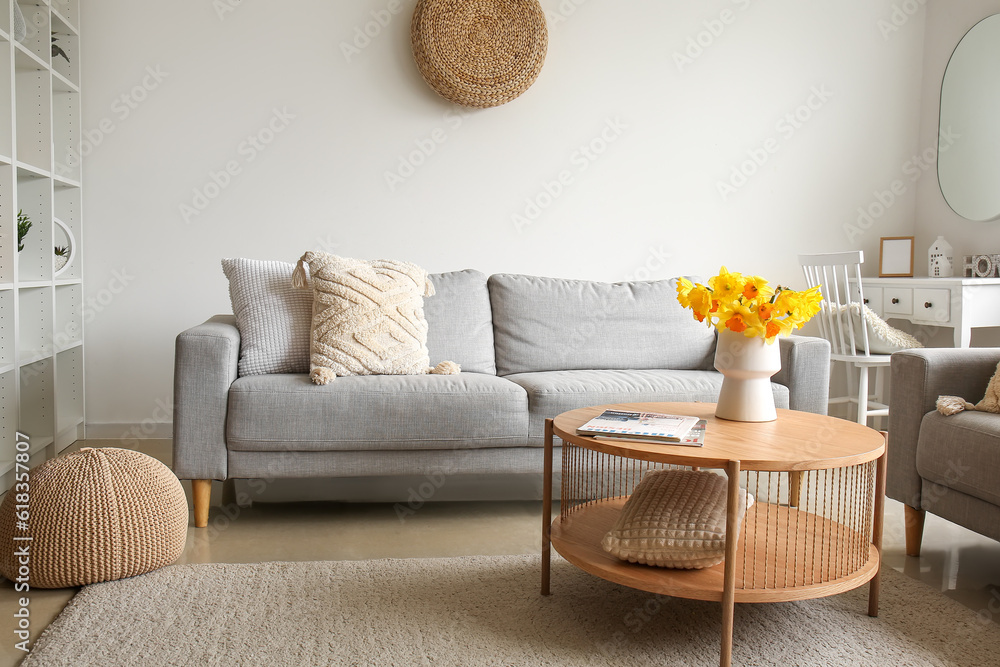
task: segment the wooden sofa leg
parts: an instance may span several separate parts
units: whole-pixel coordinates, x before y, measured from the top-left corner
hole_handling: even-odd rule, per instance
[[[909,556],[919,556],[920,554],[925,517],[925,510],[915,508],[904,504],[906,554]]]
[[[194,511],[194,521],[196,527],[203,528],[207,526],[210,506],[212,479],[196,479],[192,481],[192,492]]]

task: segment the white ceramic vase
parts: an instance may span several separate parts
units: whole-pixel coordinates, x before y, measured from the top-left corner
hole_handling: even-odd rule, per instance
[[[777,418],[770,378],[781,369],[779,341],[768,344],[760,337],[748,338],[742,334],[725,329],[719,333],[714,367],[723,374],[724,378],[715,414],[719,418],[736,421],[757,422],[773,421]]]

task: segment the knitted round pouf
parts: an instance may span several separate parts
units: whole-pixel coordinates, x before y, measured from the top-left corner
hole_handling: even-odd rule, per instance
[[[0,508],[0,574],[14,581],[26,581],[34,588],[56,588],[78,586],[123,578],[145,573],[171,563],[179,557],[185,545],[188,520],[187,502],[180,482],[164,464],[142,453],[118,448],[83,448],[77,452],[49,460],[32,469],[24,486],[16,485],[6,495]]]

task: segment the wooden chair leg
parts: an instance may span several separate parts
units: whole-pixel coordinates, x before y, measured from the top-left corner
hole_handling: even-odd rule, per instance
[[[919,556],[920,554],[925,517],[925,510],[915,508],[904,504],[906,554],[909,556]]]
[[[197,479],[191,480],[192,486],[192,494],[194,510],[194,521],[196,527],[203,528],[207,526],[210,506],[212,480]]]

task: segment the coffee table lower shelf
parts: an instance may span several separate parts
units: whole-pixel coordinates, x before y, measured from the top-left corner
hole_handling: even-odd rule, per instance
[[[838,594],[855,588],[871,580],[879,572],[879,553],[875,545],[869,543],[867,560],[853,562],[847,554],[859,552],[857,546],[868,541],[864,536],[837,522],[787,506],[757,502],[747,513],[736,553],[735,602],[745,603],[802,600]],[[724,563],[700,570],[662,568],[622,561],[604,551],[600,543],[618,517],[627,497],[600,500],[575,508],[566,518],[558,517],[552,522],[550,536],[552,546],[567,560],[584,571],[619,584],[661,595],[708,601],[722,601],[724,590]]]

